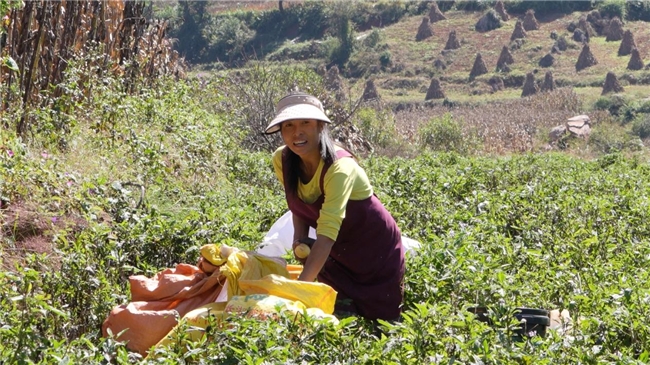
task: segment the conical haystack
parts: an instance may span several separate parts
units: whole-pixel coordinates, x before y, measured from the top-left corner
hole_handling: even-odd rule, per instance
[[[555,90],[556,87],[553,75],[551,71],[547,71],[545,75],[545,78],[541,88],[541,91],[551,91]]]
[[[591,24],[597,35],[602,35],[605,31],[606,25],[609,20],[602,17],[599,11],[595,9],[588,14],[586,18],[587,22]]]
[[[564,35],[562,35],[557,38],[554,44],[555,48],[556,46],[559,51],[566,51],[568,48],[568,43]]]
[[[630,30],[626,30],[623,35],[623,38],[619,47],[618,54],[620,56],[628,55],[632,53],[632,49],[636,48],[636,45],[633,34]]]
[[[439,70],[445,70],[447,67],[446,63],[443,61],[439,59],[436,59],[433,64],[434,67]]]
[[[488,82],[491,88],[493,93],[501,90],[505,89],[505,87],[504,82],[502,78],[498,76],[494,76],[490,78]]]
[[[643,69],[644,65],[644,63],[637,48],[634,48],[631,53],[631,57],[627,66],[627,69],[632,70],[638,70]]]
[[[625,91],[618,81],[616,75],[612,72],[611,71],[607,73],[605,82],[603,88],[603,89],[601,96],[612,92],[617,93]]]
[[[515,28],[509,40],[522,39],[526,38],[526,32],[523,26],[523,23],[519,20],[518,19],[515,25]]]
[[[586,19],[584,16],[579,19],[578,28],[582,30],[586,35],[588,40],[589,39],[597,34],[591,25]]]
[[[433,30],[430,23],[430,19],[429,18],[425,16],[423,18],[416,35],[416,41],[421,41],[430,37],[434,35]]]
[[[623,39],[624,32],[623,25],[621,21],[618,17],[614,17],[609,23],[607,30],[606,41],[618,41]]]
[[[444,49],[446,50],[457,49],[461,47],[461,45],[458,39],[457,38],[455,29],[449,32],[449,37],[446,44]]]
[[[366,82],[362,98],[363,101],[376,101],[380,100],[380,97],[375,86],[373,78],[366,81]]]
[[[589,42],[589,38],[585,32],[581,29],[580,28],[576,28],[574,31],[573,35],[572,37],[574,41],[581,43],[587,43]]]
[[[431,23],[434,23],[446,19],[445,15],[441,12],[438,6],[436,1],[433,1],[430,8],[429,13],[428,15]]]
[[[534,10],[530,9],[526,12],[523,22],[523,26],[526,31],[537,30],[539,29],[539,24],[534,14],[535,14]]]
[[[504,71],[509,68],[507,66],[512,64],[514,63],[514,59],[507,46],[503,46],[502,50],[497,62],[496,69],[498,71]]]
[[[426,95],[425,98],[425,102],[426,100],[437,99],[442,99],[446,98],[441,88],[440,81],[436,78],[432,79]]]
[[[495,3],[494,8],[495,10],[499,15],[503,21],[507,21],[511,18],[510,17],[506,10],[504,6],[503,1],[499,0]]]
[[[325,86],[328,90],[333,91],[336,96],[336,100],[341,101],[345,99],[345,93],[343,85],[343,81],[340,75],[338,67],[339,66],[333,65],[326,73],[324,76]]]
[[[549,53],[540,59],[540,60],[538,64],[542,67],[550,67],[554,64],[555,60],[554,56],[550,53]]]
[[[470,80],[472,80],[477,76],[488,73],[488,71],[480,53],[477,53],[477,55],[474,62],[473,67],[470,73]]]
[[[535,94],[539,91],[539,89],[535,81],[534,76],[532,72],[529,72],[526,76],[525,82],[524,83],[522,92],[521,97],[524,97]]]
[[[597,64],[597,61],[591,52],[588,44],[585,43],[579,56],[578,60],[576,64],[576,71],[579,71]]]
[[[339,70],[338,66],[334,65],[325,73],[324,77],[325,85],[328,90],[339,91],[342,87],[342,81]]]

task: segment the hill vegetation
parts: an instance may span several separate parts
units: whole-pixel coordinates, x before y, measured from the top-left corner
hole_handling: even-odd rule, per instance
[[[604,35],[591,36],[589,43],[597,64],[582,71],[574,71],[581,46],[568,31],[591,11],[620,16],[625,30],[631,30],[642,56],[649,58],[646,2],[504,2],[511,18],[489,32],[475,32],[476,22],[496,5],[490,2],[438,2],[445,19],[432,23],[433,35],[418,43],[414,38],[431,2],[284,2],[283,17],[275,1],[234,9],[222,3],[156,3],[152,13],[168,16],[178,47],[186,45],[190,24],[175,17],[188,10],[206,43],[192,43],[191,68],[183,72],[183,63],[153,62],[146,51],[130,52],[145,34],[163,55],[174,55],[167,42],[155,43],[154,23],[134,23],[130,33],[122,32],[123,48],[109,48],[102,40],[117,39],[118,30],[90,22],[66,43],[68,47],[40,48],[56,40],[25,35],[23,53],[6,46],[18,38],[4,37],[0,78],[0,301],[0,360],[5,364],[100,363],[289,363],[411,364],[422,363],[543,364],[644,364],[649,360],[650,195],[647,144],[650,133],[647,70],[625,70],[627,56],[616,56],[621,41],[607,41]],[[420,252],[407,258],[406,295],[401,322],[373,324],[351,316],[334,326],[304,318],[281,316],[276,322],[230,317],[226,327],[212,326],[200,341],[181,339],[146,359],[127,350],[124,344],[101,336],[100,325],[114,306],[129,302],[128,276],[139,274],[151,276],[178,263],[196,263],[200,246],[211,242],[254,250],[270,227],[287,209],[282,190],[271,169],[270,153],[281,141],[259,135],[280,95],[296,87],[322,97],[337,125],[337,136],[356,151],[377,193],[406,235],[423,243]],[[513,315],[517,307],[569,310],[573,328],[525,338],[512,336],[519,324]],[[566,134],[551,143],[549,131],[581,112],[590,115],[593,129],[588,140]],[[530,72],[539,83],[545,70],[552,70],[557,89],[521,98],[523,82]],[[540,29],[526,31],[526,40],[517,49],[509,39],[517,21],[533,6]],[[51,25],[64,17],[45,2],[24,2]],[[93,18],[93,2],[66,2],[66,13]],[[567,44],[549,69],[537,65],[560,38]],[[19,2],[0,2],[0,12],[14,19],[29,15]],[[613,71],[625,91],[601,96],[607,71]],[[496,72],[496,63],[505,45],[513,56],[508,72]],[[445,98],[424,101],[432,79],[437,79]],[[147,13],[145,3],[135,2],[121,8],[115,14],[116,19],[129,12]],[[491,325],[477,320],[468,307],[488,306]],[[468,78],[479,51],[489,73]],[[455,30],[461,48],[444,51],[450,31]],[[368,81],[372,82],[380,99],[361,100]],[[50,73],[61,52],[68,56],[60,73]],[[499,76],[504,86],[493,92],[490,79]],[[0,32],[13,35],[13,19]]]
[[[302,65],[323,75],[336,65],[339,80],[337,88],[348,102],[354,104],[363,94],[366,81],[371,80],[381,101],[380,109],[390,110],[391,120],[381,124],[391,126],[383,133],[361,129],[367,136],[397,134],[400,138],[392,148],[381,148],[383,153],[405,152],[407,144],[417,143],[418,129],[435,117],[450,112],[465,134],[488,135],[487,129],[504,131],[525,123],[527,131],[501,135],[497,144],[515,146],[511,149],[491,146],[489,140],[483,139],[487,147],[482,152],[499,152],[542,151],[559,147],[548,138],[548,132],[574,115],[590,113],[596,134],[612,135],[608,130],[617,129],[617,140],[603,143],[636,148],[646,137],[633,132],[645,129],[645,117],[636,118],[639,110],[646,110],[650,73],[647,67],[629,70],[630,54],[618,55],[622,40],[612,41],[607,35],[609,22],[616,18],[624,20],[623,28],[631,34],[641,59],[650,55],[647,4],[639,2],[503,2],[503,12],[509,17],[492,30],[476,31],[476,25],[481,17],[492,12],[498,2],[439,2],[437,8],[445,18],[430,23],[433,35],[418,41],[416,35],[424,17],[429,17],[432,2],[352,2],[348,3],[306,2],[288,2],[281,12],[276,2],[256,3],[256,9],[220,7],[205,20],[205,34],[219,34],[218,43],[206,42],[202,52],[188,54],[199,70],[246,68],[256,63],[268,67],[290,63]],[[527,74],[541,92],[547,73],[562,96],[531,96],[537,100],[534,113],[519,108]],[[577,65],[584,41],[573,40],[580,27],[588,27],[592,33],[588,45],[595,65],[581,69]],[[516,22],[526,19],[528,13],[538,26],[526,32],[525,38],[512,39]],[[609,151],[596,135],[595,145],[577,149],[581,155],[594,156]],[[625,91],[603,93],[606,74],[612,71]],[[435,79],[444,97],[426,100],[428,88]],[[568,109],[547,99],[566,99],[566,93],[572,94],[573,106]],[[487,69],[474,77],[471,72],[478,54]],[[506,67],[500,67],[498,60],[505,47],[512,58]],[[349,22],[348,35],[341,35],[340,28],[331,19]],[[491,112],[489,104],[499,104],[509,115]],[[445,50],[452,32],[459,46]],[[539,116],[540,124],[523,116]],[[181,31],[171,33],[183,40]],[[182,6],[191,10],[191,2]],[[365,124],[355,119],[357,126]]]

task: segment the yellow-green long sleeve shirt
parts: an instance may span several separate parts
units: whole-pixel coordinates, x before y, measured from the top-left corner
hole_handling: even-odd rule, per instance
[[[345,215],[348,200],[363,200],[370,197],[373,193],[372,187],[364,170],[353,158],[340,158],[333,163],[326,172],[323,181],[323,193],[320,188],[320,179],[324,165],[322,158],[315,173],[310,182],[305,184],[299,180],[297,196],[306,203],[310,204],[314,202],[324,193],[325,197],[317,223],[316,233],[336,240],[341,225]],[[282,152],[285,146],[281,146],[274,153],[272,159],[275,173],[280,182],[284,186],[282,166]],[[342,149],[337,146],[337,150]]]

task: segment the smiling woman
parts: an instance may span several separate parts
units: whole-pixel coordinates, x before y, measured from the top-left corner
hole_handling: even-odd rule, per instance
[[[335,314],[357,314],[369,319],[381,319],[390,320],[399,318],[403,298],[404,254],[400,231],[392,217],[375,195],[365,171],[358,165],[350,152],[334,144],[329,132],[330,119],[326,116],[321,102],[313,96],[302,93],[292,93],[279,100],[275,117],[264,131],[268,134],[280,132],[284,143],[273,155],[273,163],[276,175],[284,187],[287,202],[293,216],[294,236],[294,249],[302,243],[311,247],[309,255],[305,258],[295,257],[305,266],[298,279],[306,281],[318,280],[331,286],[338,292]],[[316,229],[316,240],[308,238],[309,227]]]

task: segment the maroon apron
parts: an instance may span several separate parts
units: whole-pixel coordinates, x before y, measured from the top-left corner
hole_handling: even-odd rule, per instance
[[[361,201],[349,200],[346,209],[346,214],[328,258],[318,276],[318,281],[330,285],[338,292],[335,310],[354,312],[366,318],[391,320],[399,318],[403,296],[403,278],[405,270],[404,251],[401,240],[401,233],[395,221],[376,196],[374,195]],[[324,193],[311,205],[302,201],[295,192],[289,191],[287,186],[288,176],[287,147],[283,152],[283,170],[286,198],[290,211],[315,229],[324,199]],[[319,179],[321,192],[324,192],[323,184],[324,177],[330,165],[326,163]],[[351,158],[351,154],[343,149],[337,152],[338,158]]]

